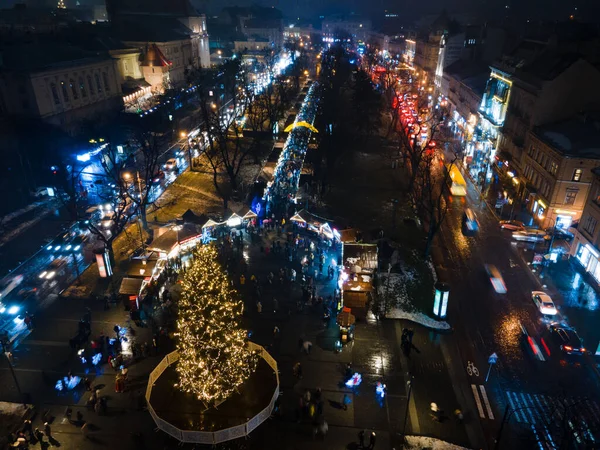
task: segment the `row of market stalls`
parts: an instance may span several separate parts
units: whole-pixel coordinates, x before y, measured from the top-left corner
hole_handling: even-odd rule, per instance
[[[249,207],[243,207],[236,211],[229,211],[222,217],[216,216],[198,215],[189,209],[178,221],[155,231],[156,237],[147,247],[143,255],[129,259],[126,269],[126,275],[121,282],[119,293],[124,304],[133,310],[139,309],[140,301],[148,294],[148,289],[158,278],[171,261],[179,265],[186,265],[189,258],[194,248],[215,239],[219,233],[227,233],[234,229],[244,227],[255,222],[257,215]]]
[[[293,122],[284,130],[289,133],[273,169],[273,178],[268,182],[262,199],[265,204],[266,213],[269,214],[273,211],[285,213],[289,204],[294,203],[300,179],[304,165],[305,156],[309,146],[309,141],[312,133],[317,132],[313,125],[316,116],[317,106],[316,90],[318,83],[313,83],[310,87],[298,113]]]

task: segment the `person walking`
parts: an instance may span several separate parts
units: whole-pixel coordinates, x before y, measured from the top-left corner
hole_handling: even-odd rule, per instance
[[[304,341],[303,346],[303,348],[306,354],[309,355],[310,355],[312,347],[312,342],[308,341]]]
[[[274,342],[278,341],[280,336],[280,328],[279,330],[278,326],[274,326],[273,332],[273,336]]]
[[[342,401],[343,409],[346,410],[348,409],[348,406],[351,402],[351,400],[348,394],[344,394]]]
[[[52,434],[50,424],[47,422],[45,422],[44,425],[44,432],[46,436],[50,439],[52,438]]]
[[[376,441],[376,434],[373,430],[370,435],[369,442],[369,447],[367,447],[371,450],[374,449]]]
[[[257,307],[257,311],[259,314],[262,313],[262,303],[259,301],[257,301],[256,306]]]
[[[360,430],[358,434],[359,448],[364,449],[365,437],[365,430]]]
[[[240,274],[240,286],[244,287],[243,286],[245,285],[245,280],[246,282],[245,277],[243,273],[241,276]]]

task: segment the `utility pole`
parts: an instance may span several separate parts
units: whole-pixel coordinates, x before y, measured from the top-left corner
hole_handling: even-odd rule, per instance
[[[402,433],[403,441],[404,442],[406,434],[406,430],[409,412],[409,408],[411,397],[412,389],[412,385],[414,380],[414,376],[410,375],[408,381],[406,382],[408,390],[407,397],[407,401],[405,411],[404,421],[403,425],[403,429]]]
[[[12,376],[19,395],[19,399],[22,400],[23,406],[27,406],[17,378],[15,373],[13,365],[9,356],[10,351],[8,347],[9,345],[8,335],[6,332],[0,339],[0,343],[2,347],[2,351],[6,358]]]

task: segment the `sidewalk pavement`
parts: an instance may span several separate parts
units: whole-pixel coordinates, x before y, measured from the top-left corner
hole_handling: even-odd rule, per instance
[[[464,445],[468,443],[463,427],[457,426],[451,418],[441,424],[428,417],[429,403],[436,400],[449,416],[458,405],[436,338],[427,330],[400,321],[377,321],[373,318],[356,323],[355,338],[338,353],[333,350],[340,334],[334,319],[324,320],[322,307],[305,305],[299,312],[298,301],[302,298],[300,282],[280,284],[277,275],[272,285],[267,282],[269,271],[277,274],[280,267],[293,266],[301,279],[300,259],[303,253],[292,263],[282,254],[265,253],[264,249],[274,240],[286,241],[286,234],[269,231],[252,244],[246,234],[243,249],[229,249],[230,274],[238,286],[240,270],[246,270],[246,286],[240,286],[246,305],[246,325],[251,332],[251,339],[267,348],[278,362],[281,376],[281,417],[274,417],[255,430],[247,440],[238,442],[242,449],[338,449],[357,448],[357,436],[360,429],[374,430],[377,436],[377,448],[399,448],[407,403],[407,368],[412,368],[415,378],[407,430],[416,433],[427,434]],[[92,337],[102,332],[109,336],[115,323],[126,326],[128,317],[121,305],[104,312],[102,302],[91,303],[80,300],[61,299],[61,307],[50,308],[15,353],[18,374],[37,405],[34,427],[42,427],[45,420],[52,416],[52,435],[65,450],[98,447],[160,449],[176,447],[180,444],[161,432],[157,432],[150,416],[143,408],[142,397],[149,373],[170,348],[168,342],[160,342],[158,355],[145,358],[129,367],[126,393],[114,393],[115,372],[105,364],[95,370],[83,367],[67,344],[76,329],[78,321],[88,305],[92,310]],[[59,377],[65,376],[71,369],[76,376],[89,376],[93,384],[101,386],[100,394],[108,399],[107,416],[99,415],[86,407],[88,393],[79,388],[63,393],[56,391],[54,385]],[[314,391],[318,386],[323,392],[323,415],[329,426],[327,435],[313,437],[313,426],[310,418],[297,416],[299,398],[307,390]],[[415,329],[415,344],[421,353],[412,352],[410,362],[400,353],[400,331],[407,326]],[[359,388],[349,389],[344,384],[345,365],[350,362],[354,371],[362,374],[363,380]],[[317,280],[317,295],[326,298],[334,292],[335,282],[325,275]],[[262,311],[258,313],[249,282],[251,273],[257,277],[261,286]],[[135,339],[140,343],[152,338],[151,329],[134,327]],[[387,384],[387,396],[380,402],[374,394],[377,381]],[[91,431],[87,439],[81,431],[76,412],[82,413],[82,420],[90,423]],[[310,354],[302,353],[297,342],[301,337],[314,343]],[[297,361],[303,365],[303,379],[295,378],[292,368]],[[346,411],[341,407],[344,393],[352,400]],[[327,251],[326,261],[337,260],[336,252]],[[282,332],[276,341],[272,333],[276,325]],[[9,375],[3,372],[3,378],[9,386]],[[70,420],[65,415],[70,408]]]

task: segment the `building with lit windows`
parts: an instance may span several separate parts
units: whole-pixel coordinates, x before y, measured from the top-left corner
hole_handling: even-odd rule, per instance
[[[521,163],[523,154],[526,149],[525,142],[529,130],[552,123],[567,119],[580,112],[592,110],[600,104],[600,70],[575,53],[563,54],[551,51],[545,51],[528,63],[515,65],[513,74],[505,73],[498,77],[498,90],[484,99],[484,112],[487,117],[491,117],[496,123],[503,121],[503,127],[498,142],[498,151],[505,157],[513,162],[513,168],[518,172],[522,171]]]
[[[584,207],[582,216],[575,233],[575,238],[571,246],[571,254],[578,263],[600,284],[600,169],[598,168],[592,170],[592,179],[588,197]]]
[[[371,31],[371,21],[365,18],[355,15],[333,15],[326,18],[322,21],[322,34],[324,41],[329,42],[336,38],[340,32],[347,34],[352,38],[354,42],[368,42]]]
[[[600,127],[600,118],[592,115],[579,115],[570,119],[528,130],[525,140],[526,150],[519,165],[523,168],[520,182],[526,182],[520,191],[529,211],[538,225],[543,228],[552,227],[569,228],[572,223],[580,220],[588,197],[594,176],[593,172],[600,166],[600,143],[598,139]]]
[[[122,93],[115,62],[108,54],[100,55],[96,53],[87,52],[76,47],[54,43],[9,44],[3,48],[0,69],[0,115],[24,118],[36,118],[57,126],[72,134],[77,134],[82,121],[93,120],[113,112],[118,112],[122,107]]]

